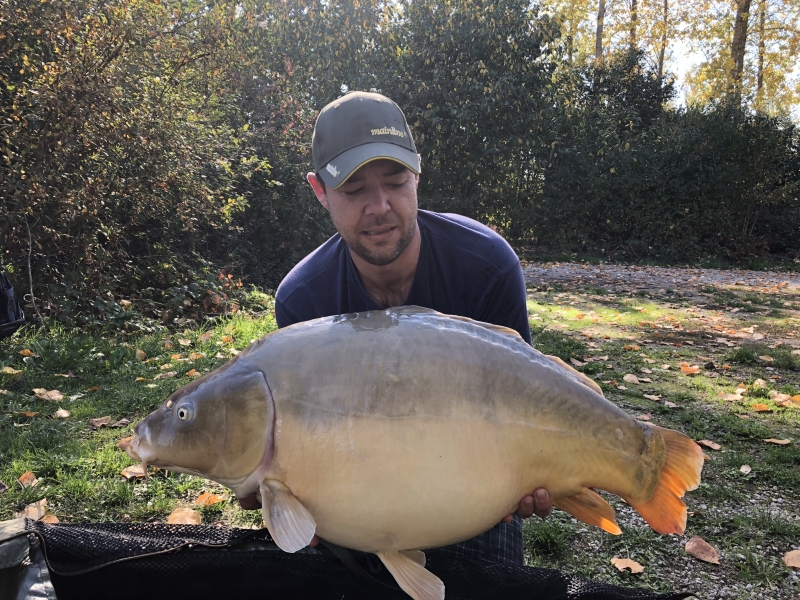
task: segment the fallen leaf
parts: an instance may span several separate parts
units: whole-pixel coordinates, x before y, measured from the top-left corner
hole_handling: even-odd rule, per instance
[[[160,365],[159,369],[162,370],[167,370],[173,367],[172,363],[165,363],[167,364]]]
[[[752,335],[752,339],[755,340],[763,340],[765,337],[765,335],[760,333],[755,333]]]
[[[181,346],[189,346],[193,343],[190,340],[182,338],[179,338],[178,341]]]
[[[19,412],[14,412],[13,414],[20,416],[24,416],[30,418],[37,416],[41,413],[38,412],[26,411],[23,411]]]
[[[788,567],[796,569],[800,569],[800,550],[794,550],[786,553],[783,558],[785,564]]]
[[[647,363],[650,364],[654,364],[656,361],[653,359],[647,358],[642,359]]]
[[[603,362],[608,361],[608,355],[604,356],[598,357],[596,357],[596,360],[605,361]]]
[[[169,378],[173,377],[178,374],[177,373],[176,371],[170,371],[168,372],[162,373],[156,376],[155,377],[156,380]]]
[[[640,383],[641,382],[648,383],[652,383],[652,380],[649,378],[639,378]]]
[[[147,357],[147,353],[137,348],[135,351],[135,360],[138,361],[143,361],[148,358]]]
[[[762,440],[768,443],[771,443],[781,445],[787,445],[791,444],[791,440],[789,439],[783,439],[770,438]]]
[[[44,514],[39,520],[42,522],[50,524],[55,524],[59,523],[59,520],[55,515],[51,514]]]
[[[66,374],[55,374],[56,377],[72,378],[76,378],[76,377],[72,371],[68,371],[68,373]]]
[[[185,507],[178,507],[168,516],[167,521],[168,524],[181,524],[200,525],[202,522],[202,517],[201,513],[192,509]]]
[[[33,472],[29,471],[25,471],[18,479],[18,481],[22,486],[23,488],[34,487],[38,484],[38,480]]]
[[[44,400],[49,400],[57,402],[63,400],[63,394],[58,390],[47,390],[43,388],[34,388],[33,390],[37,397]]]
[[[753,389],[754,388],[763,388],[767,387],[767,383],[765,380],[761,379],[756,379],[752,384]]]
[[[759,359],[765,362],[769,363],[773,362],[774,358],[768,355],[761,355],[763,356],[759,356]]]
[[[644,571],[644,567],[639,563],[631,559],[627,558],[612,558],[610,561],[612,565],[616,567],[619,571],[623,571],[628,568],[633,573],[641,573]]]
[[[663,364],[661,367],[662,370],[669,370],[671,369],[671,365],[667,364]]]
[[[624,381],[630,383],[639,385],[639,380],[635,375],[631,374],[625,374],[623,378]]]
[[[623,391],[627,390],[627,387],[622,385],[619,385],[616,387],[620,390],[624,390]]]
[[[171,355],[171,359],[174,360],[179,360],[183,358],[183,355],[179,353],[178,353]]]
[[[96,386],[89,388],[85,391],[90,392],[95,392],[100,390],[100,388],[99,386]]]
[[[701,369],[697,366],[681,366],[681,373],[687,375],[694,375],[699,373]]]
[[[730,365],[727,364],[723,364],[722,367],[722,369],[728,371],[726,370],[731,370],[731,369]]]
[[[130,419],[129,421],[127,418],[123,418],[110,425],[110,428],[121,428],[126,426],[130,424]]]
[[[146,474],[145,470],[142,464],[136,464],[131,466],[127,467],[121,471],[122,476],[129,480],[144,478]]]
[[[120,450],[126,451],[129,446],[130,448],[130,445],[133,440],[134,436],[130,436],[120,440],[116,445]]]
[[[229,351],[233,356],[237,355],[241,352],[240,351],[234,348],[230,348]]]
[[[20,351],[18,353],[24,357],[38,357],[38,355],[28,349],[24,349]]]
[[[708,563],[719,564],[719,558],[717,550],[698,536],[694,536],[685,544],[685,552],[698,559]]]
[[[233,337],[229,335],[226,335],[222,337],[222,342],[225,343],[229,343],[233,342]]]
[[[43,498],[39,501],[25,506],[24,509],[16,514],[16,518],[28,518],[34,520],[38,520],[42,518],[46,511],[46,499]]]
[[[652,414],[650,413],[644,413],[646,414],[639,415],[637,418],[642,421],[651,421],[652,419]]]
[[[712,441],[706,439],[696,442],[700,445],[714,450],[718,450],[722,447],[720,445]]]
[[[70,412],[64,409],[58,409],[53,415],[54,418],[60,418],[64,419],[69,417],[71,414]]]
[[[646,374],[651,374],[654,372],[650,369],[646,368],[642,367],[641,369],[640,367],[640,371]]]
[[[757,404],[753,404],[751,408],[756,412],[771,412],[771,410],[769,406],[765,404],[761,403],[755,403]]]
[[[98,418],[93,418],[89,419],[90,424],[95,428],[99,428],[107,425],[111,423],[111,417],[109,416]]]
[[[585,365],[585,363],[578,360],[574,358],[570,358],[570,362],[574,365],[579,367]]]
[[[642,349],[637,345],[625,345],[624,344],[623,349],[627,351],[639,351]]]
[[[197,352],[189,354],[189,358],[192,360],[197,360],[205,357],[206,355],[203,353],[195,353]]]
[[[186,371],[186,376],[192,377],[196,377],[201,375],[201,373],[200,373],[194,369],[192,369],[187,372]]]
[[[644,397],[651,400],[656,401],[660,400],[662,396],[658,395],[644,394]]]
[[[208,506],[225,501],[228,497],[221,495],[213,494],[206,491],[201,494],[197,499],[194,506]]]
[[[742,400],[742,397],[738,394],[734,394],[726,393],[728,394],[724,394],[722,398],[726,401],[730,401],[734,402]]]
[[[744,464],[739,469],[741,473],[745,474],[749,474],[752,470],[751,466],[746,464]]]
[[[137,381],[144,381],[147,380],[143,377],[138,377],[134,380]]]
[[[13,375],[17,375],[23,372],[20,370],[15,369],[9,366],[4,366],[0,371],[4,374]]]
[[[211,331],[207,331],[198,336],[198,340],[202,341],[203,342],[207,342],[211,339],[212,333]]]

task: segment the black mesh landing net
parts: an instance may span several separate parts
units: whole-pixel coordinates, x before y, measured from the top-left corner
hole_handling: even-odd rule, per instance
[[[408,600],[377,557],[371,554],[321,546],[302,553],[287,554],[276,547],[265,530],[229,529],[211,526],[144,524],[67,524],[51,525],[27,520],[26,528],[43,540],[52,580],[59,600],[101,600],[218,599],[224,598],[263,599],[365,600],[369,599]],[[428,569],[443,580],[447,600],[490,599],[517,600],[678,600],[691,594],[659,594],[598,583],[551,569],[506,566],[482,561],[456,559],[447,553],[434,550],[426,552]]]

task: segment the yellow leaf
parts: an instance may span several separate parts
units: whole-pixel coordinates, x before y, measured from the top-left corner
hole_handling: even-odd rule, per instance
[[[59,520],[55,515],[47,513],[49,514],[44,514],[39,520],[42,522],[50,524],[55,524],[59,523]]]
[[[757,403],[753,405],[752,404],[752,409],[756,412],[770,412],[771,410],[769,406],[765,404],[761,403]]]
[[[18,478],[18,482],[22,485],[23,488],[34,487],[38,484],[38,480],[33,472],[27,471]]]
[[[685,546],[685,551],[693,557],[703,561],[715,564],[719,564],[719,559],[717,550],[712,546],[699,537],[695,536],[688,541]]]
[[[134,380],[137,381],[144,381],[147,380],[143,377],[138,377]]]
[[[172,360],[178,360],[184,357],[183,356],[183,355],[179,353],[175,353],[177,354],[172,354],[171,357]]]
[[[225,496],[214,494],[204,491],[197,499],[195,505],[198,506],[208,506],[225,501],[228,498]]]
[[[144,478],[146,474],[145,470],[142,464],[137,464],[127,467],[120,472],[122,476],[129,480],[136,479]]]
[[[706,439],[696,442],[700,445],[714,450],[718,450],[722,447],[720,445],[712,441]]]
[[[178,341],[181,346],[187,346],[191,345],[192,342],[190,340],[182,338],[179,338]]]
[[[786,553],[783,558],[785,564],[788,567],[796,569],[800,569],[800,550],[794,550]]]
[[[201,376],[200,375],[200,373],[194,369],[192,369],[187,372],[186,371],[186,376],[193,377]]]
[[[28,349],[23,349],[18,353],[24,357],[37,357],[38,355]]]
[[[116,445],[120,450],[126,451],[127,449],[130,445],[133,440],[134,436],[130,436],[120,440]]]
[[[135,349],[135,360],[138,361],[143,361],[148,358],[147,357],[147,353],[139,349]]]
[[[20,370],[15,369],[9,366],[4,366],[0,371],[4,374],[13,375],[17,375],[23,372]]]
[[[762,440],[768,443],[771,443],[779,445],[787,445],[791,444],[791,440],[789,439],[783,439],[770,438]]]
[[[619,571],[623,571],[628,568],[632,573],[641,573],[644,571],[644,567],[639,563],[631,559],[627,558],[612,558],[610,561],[612,565],[616,567]]]
[[[229,343],[233,342],[233,340],[232,336],[228,335],[226,335],[222,337],[222,342],[225,343]]]
[[[191,353],[188,357],[192,360],[197,360],[205,357],[206,355],[203,353]]]
[[[168,516],[167,521],[168,524],[185,524],[198,525],[202,523],[202,515],[198,511],[185,507],[178,507]]]
[[[109,416],[98,418],[93,418],[89,419],[90,424],[95,428],[99,428],[107,425],[111,423],[111,417]]]
[[[687,375],[694,375],[699,373],[701,369],[697,366],[681,366],[681,373]]]

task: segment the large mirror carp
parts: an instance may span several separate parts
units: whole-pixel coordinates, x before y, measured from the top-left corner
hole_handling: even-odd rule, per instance
[[[145,464],[210,478],[230,488],[240,499],[260,492],[264,522],[277,545],[291,553],[308,545],[314,534],[337,545],[377,554],[404,590],[416,600],[444,598],[444,584],[425,568],[422,550],[463,541],[488,530],[516,509],[520,498],[541,486],[548,490],[555,506],[582,521],[620,534],[613,509],[594,489],[605,490],[622,497],[660,534],[683,533],[688,512],[680,497],[698,486],[704,457],[699,447],[683,434],[634,419],[604,398],[598,385],[559,360],[533,349],[509,329],[411,306],[318,319],[286,327],[260,339],[228,363],[175,392],[163,406],[138,423],[128,453]]]

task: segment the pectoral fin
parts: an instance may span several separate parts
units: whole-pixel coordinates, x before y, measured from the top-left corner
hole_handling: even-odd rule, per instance
[[[409,550],[400,552],[382,552],[376,553],[388,570],[394,577],[400,588],[415,600],[443,600],[445,595],[444,585],[441,580],[422,566],[414,559],[408,556]],[[425,555],[419,551],[414,557],[419,558],[418,554]]]
[[[314,535],[316,528],[315,521],[310,513],[283,483],[273,480],[265,480],[260,486],[263,520],[273,539],[278,546],[286,552],[293,553],[309,545]]]
[[[417,550],[401,550],[399,553],[411,559],[418,564],[424,568],[426,564],[426,557],[423,551]]]
[[[553,503],[557,508],[566,512],[581,521],[589,524],[598,526],[610,533],[617,535],[622,534],[621,530],[616,522],[614,510],[600,495],[588,488],[583,488],[580,492],[571,496],[554,499]]]

